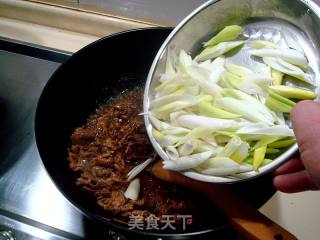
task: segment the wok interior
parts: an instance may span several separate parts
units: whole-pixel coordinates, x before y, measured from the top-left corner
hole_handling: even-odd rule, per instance
[[[150,29],[146,30],[135,31],[106,38],[86,47],[75,54],[63,65],[53,75],[46,86],[39,101],[36,116],[36,136],[38,148],[42,159],[49,174],[60,190],[69,200],[92,217],[99,218],[105,218],[104,210],[98,206],[94,197],[83,191],[75,183],[79,174],[72,171],[68,166],[67,153],[70,142],[70,137],[75,128],[84,124],[90,115],[103,103],[126,90],[138,87],[143,87],[150,65],[158,49],[170,31],[170,29]],[[138,43],[143,40],[144,44]]]
[[[89,115],[95,111],[100,104],[104,103],[109,99],[128,89],[144,85],[152,61],[162,43],[169,33],[171,29],[148,29],[124,33],[103,39],[88,46],[77,53],[56,71],[47,84],[40,98],[38,105],[35,124],[37,145],[43,162],[49,174],[59,189],[65,196],[70,201],[87,215],[123,232],[127,231],[127,225],[114,221],[110,221],[102,208],[98,206],[95,198],[75,185],[78,174],[72,171],[68,166],[67,151],[70,144],[70,136],[75,128],[85,123]],[[236,192],[256,206],[260,206],[268,200],[275,191],[272,185],[271,177],[268,175],[250,182],[232,186]],[[221,218],[217,212],[212,212],[213,221],[219,226],[226,224],[225,219]],[[207,225],[202,229],[192,229],[193,232],[210,231]],[[162,230],[159,235],[166,233]]]

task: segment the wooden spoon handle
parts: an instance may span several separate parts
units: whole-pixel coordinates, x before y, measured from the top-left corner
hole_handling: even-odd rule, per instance
[[[248,239],[265,240],[293,240],[297,238],[286,230],[262,214],[256,209],[233,194],[229,189],[224,186],[216,186],[212,188],[211,184],[206,184],[206,186],[198,186],[196,187],[201,188],[201,192],[205,193],[226,216],[228,216],[230,222],[232,226],[236,228],[240,234]]]
[[[203,193],[208,196],[211,201],[220,209],[229,220],[232,225],[237,229],[239,233],[248,239],[261,240],[293,240],[297,238],[286,230],[262,214],[256,209],[238,197],[225,185],[215,184],[197,181],[186,177],[176,172],[166,170],[162,168],[162,163],[158,162],[153,167],[152,171],[155,176],[165,181],[188,187]]]

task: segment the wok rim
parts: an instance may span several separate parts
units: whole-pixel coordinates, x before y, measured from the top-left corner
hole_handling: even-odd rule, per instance
[[[80,55],[87,51],[91,48],[97,44],[112,38],[120,36],[124,36],[133,32],[159,31],[160,30],[168,31],[168,35],[170,34],[169,30],[173,30],[173,27],[151,27],[149,28],[144,28],[132,29],[119,32],[101,38],[85,46],[76,52],[56,69],[47,82],[41,92],[41,94],[37,102],[36,111],[34,121],[34,132],[35,136],[36,144],[41,161],[41,163],[45,170],[47,174],[58,190],[69,203],[78,211],[91,220],[96,221],[107,226],[106,227],[106,230],[112,230],[119,234],[125,234],[134,235],[134,237],[169,237],[191,237],[201,235],[205,236],[205,235],[228,227],[228,225],[220,227],[204,230],[192,232],[182,233],[172,233],[150,232],[143,230],[129,230],[127,226],[117,223],[113,221],[109,221],[98,215],[84,208],[73,199],[69,196],[70,194],[66,192],[60,184],[58,184],[55,178],[51,173],[52,170],[47,166],[46,162],[44,155],[40,149],[39,137],[40,133],[39,126],[42,119],[40,112],[42,107],[42,102],[47,98],[46,93],[52,84],[53,84],[57,81],[56,78],[59,72],[63,71],[67,64],[72,61]],[[107,229],[108,227],[111,229]]]

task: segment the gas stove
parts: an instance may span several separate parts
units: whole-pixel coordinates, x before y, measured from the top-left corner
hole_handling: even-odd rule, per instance
[[[68,59],[71,53],[27,45],[7,39],[1,38],[0,43],[0,149],[1,156],[0,173],[0,239],[69,239],[98,238],[110,239],[109,231],[103,226],[91,221],[69,203],[57,189],[47,174],[43,166],[36,146],[34,132],[34,119],[37,102],[43,88],[47,81],[60,64]]]

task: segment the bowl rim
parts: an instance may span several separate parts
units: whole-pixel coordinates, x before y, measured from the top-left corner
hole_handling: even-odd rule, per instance
[[[221,177],[206,175],[192,171],[180,172],[184,175],[190,178],[201,181],[213,183],[228,184],[237,183],[255,178],[270,172],[274,170],[285,162],[289,160],[298,150],[298,146],[299,145],[295,144],[292,146],[279,156],[270,163],[264,166],[260,167],[258,172],[252,171],[245,173],[236,174],[241,178],[231,178]],[[204,10],[210,6],[223,0],[209,0],[197,8],[193,11],[178,24],[169,35],[163,43],[156,56],[151,66],[147,79],[144,92],[143,107],[144,113],[148,113],[150,104],[149,99],[149,91],[151,83],[154,77],[155,71],[157,67],[159,62],[166,50],[168,46],[178,32],[191,20],[200,12]],[[165,152],[155,139],[152,134],[152,129],[153,127],[149,119],[148,114],[145,114],[144,117],[145,124],[148,136],[152,145],[161,158],[165,160],[169,160],[167,155]],[[297,0],[304,4],[313,12],[320,18],[320,7],[316,3],[311,0]]]

